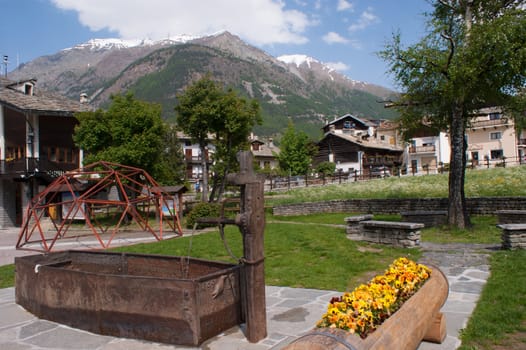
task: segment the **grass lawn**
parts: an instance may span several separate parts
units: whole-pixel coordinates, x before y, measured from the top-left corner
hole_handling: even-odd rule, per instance
[[[422,237],[422,241],[437,243],[477,243],[500,244],[501,240],[501,230],[496,227],[497,219],[495,216],[471,216],[473,227],[469,229],[460,229],[450,228],[446,226],[442,227],[425,228],[421,231]],[[273,216],[268,219],[273,222],[293,222],[310,224],[314,223],[321,224],[336,224],[345,225],[344,217],[352,216],[354,213],[324,213],[322,214],[316,214],[300,216]],[[394,221],[401,221],[401,215],[375,214],[373,220]]]
[[[14,286],[14,281],[15,275],[14,264],[8,264],[10,265],[6,265],[0,266],[0,288],[6,288]]]
[[[500,251],[493,254],[491,258],[491,275],[487,282],[476,308],[470,319],[466,328],[461,334],[462,344],[459,350],[481,350],[526,349],[526,271],[525,267],[526,255],[526,250],[518,250],[514,251]]]
[[[448,173],[432,175],[396,177],[355,182],[344,184],[337,184],[320,187],[315,186],[293,189],[268,200],[267,204],[276,205],[292,203],[311,202],[341,199],[364,198],[444,198],[448,196]],[[526,196],[526,187],[522,181],[526,176],[526,165],[508,168],[499,168],[472,170],[466,169],[465,189],[466,197],[479,197]]]
[[[422,230],[422,240],[427,242],[440,243],[472,243],[499,244],[501,243],[501,229],[496,227],[497,219],[495,216],[472,216],[471,220],[473,227],[468,229],[460,229],[445,227],[439,227],[427,228]]]
[[[364,244],[348,240],[345,236],[345,230],[339,227],[277,222],[273,223],[269,219],[265,231],[265,260],[266,283],[270,285],[343,291],[349,289],[353,289],[356,285],[369,279],[372,273],[381,273],[396,257],[405,256],[415,261],[422,254],[417,250]],[[235,262],[226,251],[218,233],[209,233],[158,242],[118,248],[114,249],[119,251],[188,256],[213,260]],[[236,228],[227,226],[225,230],[226,241],[236,257],[242,256],[242,248],[241,235]]]

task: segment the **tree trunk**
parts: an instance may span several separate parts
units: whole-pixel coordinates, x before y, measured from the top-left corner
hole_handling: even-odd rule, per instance
[[[230,171],[232,167],[231,157],[229,155],[231,154],[232,150],[232,141],[230,137],[229,138],[228,136],[226,156],[227,162],[224,169],[223,173],[218,194],[218,201],[221,201],[225,190],[227,179],[227,175]]]
[[[214,175],[212,179],[211,191],[209,196],[209,200],[207,200],[211,203],[216,202],[215,197],[216,199],[216,194],[218,185],[217,185],[219,180],[217,175]]]
[[[200,145],[201,158],[201,162],[203,181],[201,200],[205,203],[208,199],[208,163],[206,151],[206,145]]]
[[[219,184],[218,194],[217,197],[217,201],[219,202],[222,200],[226,185],[226,177],[230,170],[230,167],[227,165],[224,170],[223,173],[223,175]]]
[[[448,222],[450,226],[455,226],[459,228],[465,228],[470,226],[469,218],[466,206],[464,189],[466,152],[465,139],[465,127],[462,103],[458,103],[453,107],[450,126],[451,156],[450,161],[449,184]]]

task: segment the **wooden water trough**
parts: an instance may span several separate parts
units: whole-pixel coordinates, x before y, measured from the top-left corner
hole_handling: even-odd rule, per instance
[[[286,350],[416,350],[422,340],[438,343],[442,343],[446,336],[445,316],[439,311],[447,298],[449,291],[449,285],[446,277],[437,267],[432,267],[433,272],[425,284],[392,315],[373,332],[364,339],[357,335],[344,330],[332,328],[315,328],[283,349]]]
[[[207,339],[243,322],[240,293],[240,271],[242,266],[191,258],[153,255],[86,251],[66,251],[43,255],[34,255],[15,258],[16,274],[16,302],[38,317],[99,334],[140,339],[165,343],[197,346]]]

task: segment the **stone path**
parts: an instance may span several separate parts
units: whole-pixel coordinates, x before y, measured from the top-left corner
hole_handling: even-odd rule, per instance
[[[432,244],[423,242],[422,246],[424,254],[420,262],[438,266],[447,277],[449,284],[449,296],[441,311],[446,315],[447,337],[443,344],[438,345],[423,342],[418,349],[423,350],[442,350],[455,349],[460,346],[459,334],[460,330],[466,327],[468,320],[476,305],[483,287],[489,275],[489,254],[499,247],[490,245],[456,244]]]

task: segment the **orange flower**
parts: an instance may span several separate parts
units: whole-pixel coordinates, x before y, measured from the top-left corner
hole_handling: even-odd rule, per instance
[[[327,311],[316,326],[321,327],[340,328],[364,337],[373,331],[403,303],[408,298],[415,293],[430,276],[431,270],[427,267],[403,257],[394,261],[386,271],[384,275],[376,276],[367,284],[360,285],[352,293],[346,292],[339,298],[332,298]]]

